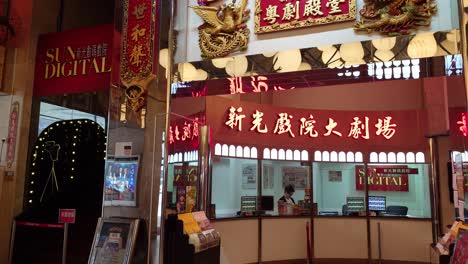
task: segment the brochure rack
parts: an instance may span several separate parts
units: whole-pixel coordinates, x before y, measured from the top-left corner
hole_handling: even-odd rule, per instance
[[[218,245],[201,250],[197,252],[195,245],[189,243],[189,235],[184,232],[184,222],[178,219],[177,215],[169,215],[169,216],[165,224],[165,233],[164,237],[165,241],[164,254],[164,264],[220,264],[220,245],[218,240]]]

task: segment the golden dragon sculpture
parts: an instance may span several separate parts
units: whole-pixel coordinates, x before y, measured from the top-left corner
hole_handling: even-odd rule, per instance
[[[202,57],[207,58],[212,58],[223,57],[233,52],[247,49],[250,31],[247,28],[245,23],[248,21],[250,11],[246,8],[247,0],[243,0],[236,6],[236,0],[233,0],[232,3],[216,7],[208,6],[195,6],[191,8],[203,19],[204,23],[199,28],[199,44],[201,51]]]
[[[437,10],[437,7],[433,0],[365,0],[363,9],[360,10],[361,20],[355,23],[354,27],[355,31],[366,31],[370,33],[374,31],[384,33],[390,36],[401,35],[405,35],[411,33],[411,29],[418,26],[430,26],[432,17]]]

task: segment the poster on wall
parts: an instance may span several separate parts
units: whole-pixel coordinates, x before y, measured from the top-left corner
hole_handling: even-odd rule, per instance
[[[342,182],[342,171],[329,171],[329,181],[332,182]]]
[[[257,187],[257,166],[255,165],[243,165],[242,170],[242,189],[256,189]]]
[[[463,167],[464,183],[464,192],[467,193],[468,191],[468,163],[463,163]]]
[[[113,264],[124,264],[131,263],[131,259],[134,247],[134,241],[135,241],[138,228],[139,220],[125,219],[105,219],[99,218],[93,242],[92,249],[88,262],[90,264],[106,263]]]
[[[262,174],[263,185],[263,189],[273,189],[274,187],[274,171],[273,166],[269,165],[263,165]]]
[[[186,187],[184,186],[177,186],[176,189],[176,196],[177,198],[176,203],[176,207],[177,213],[185,213],[186,207]]]
[[[283,189],[286,185],[290,184],[294,186],[296,190],[299,189],[304,189],[308,186],[307,181],[308,183],[307,178],[308,172],[306,168],[300,167],[283,167],[282,170],[282,179]]]
[[[128,157],[109,157],[106,159],[104,201],[104,206],[136,206],[136,185],[139,163],[139,156],[130,156]]]
[[[463,164],[463,157],[461,153],[457,152],[452,152],[452,185],[454,192],[453,191],[455,208],[463,208],[465,203],[464,198],[464,190],[465,184],[464,186]]]
[[[394,166],[368,166],[368,183],[369,191],[403,192],[409,192],[409,174],[418,174],[419,172],[417,168],[409,168],[405,165],[396,165]],[[355,166],[356,182],[356,190],[364,191],[366,186],[365,181],[365,171],[364,166],[360,165]]]
[[[186,189],[186,203],[185,212],[187,213],[191,213],[195,207],[196,205],[197,187],[195,186],[187,186]]]
[[[197,187],[199,183],[198,178],[198,166],[191,166],[183,165],[181,166],[174,166],[174,176],[173,185],[176,191],[176,209],[178,213],[189,213],[196,209],[197,205]]]

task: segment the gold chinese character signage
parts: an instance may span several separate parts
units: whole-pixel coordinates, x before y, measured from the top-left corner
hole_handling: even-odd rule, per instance
[[[152,11],[151,1],[145,0],[128,0],[127,10],[125,10],[125,16],[126,15],[123,28],[123,37],[121,71],[121,79],[127,82],[134,78],[143,79],[151,73],[152,69],[152,53],[153,55],[151,34],[152,32]]]
[[[356,16],[356,0],[256,0],[255,25],[255,33],[262,33],[273,32],[283,30],[300,28],[346,21],[355,20]]]
[[[122,32],[122,38],[120,74],[120,78],[126,89],[125,93],[129,107],[136,112],[140,111],[146,104],[147,87],[154,77],[153,73],[154,39],[153,39],[155,28],[154,8],[151,0],[126,0],[124,8],[124,20]]]
[[[249,10],[246,8],[247,4],[247,0],[241,0],[236,4],[236,0],[231,1],[233,2],[223,5],[215,4],[218,6],[207,6],[208,2],[214,2],[212,1],[205,2],[203,1],[199,1],[199,6],[192,7],[195,13],[202,18],[204,23],[199,28],[199,44],[202,57],[207,58],[214,58],[223,57],[237,51],[241,51],[247,49],[250,31],[245,25],[249,18]]]

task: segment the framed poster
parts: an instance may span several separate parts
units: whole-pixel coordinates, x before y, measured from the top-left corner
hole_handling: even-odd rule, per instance
[[[131,263],[131,261],[139,223],[139,219],[107,219],[99,218],[97,225],[90,255],[88,260],[88,264],[124,264]]]
[[[258,166],[250,164],[252,165],[243,165],[242,168],[242,189],[256,189],[257,187],[257,167]]]
[[[104,206],[136,206],[136,191],[139,161],[139,156],[130,156],[126,157],[108,157],[106,160],[105,178],[104,195]]]
[[[273,166],[269,165],[263,165],[262,174],[263,185],[263,189],[273,189],[274,187],[274,170]]]
[[[298,189],[304,189],[309,186],[308,185],[307,174],[308,176],[308,171],[306,168],[302,167],[284,167],[282,168],[283,176],[283,189],[287,184],[291,184],[295,187],[296,191]]]
[[[342,182],[342,171],[329,171],[329,182]]]

